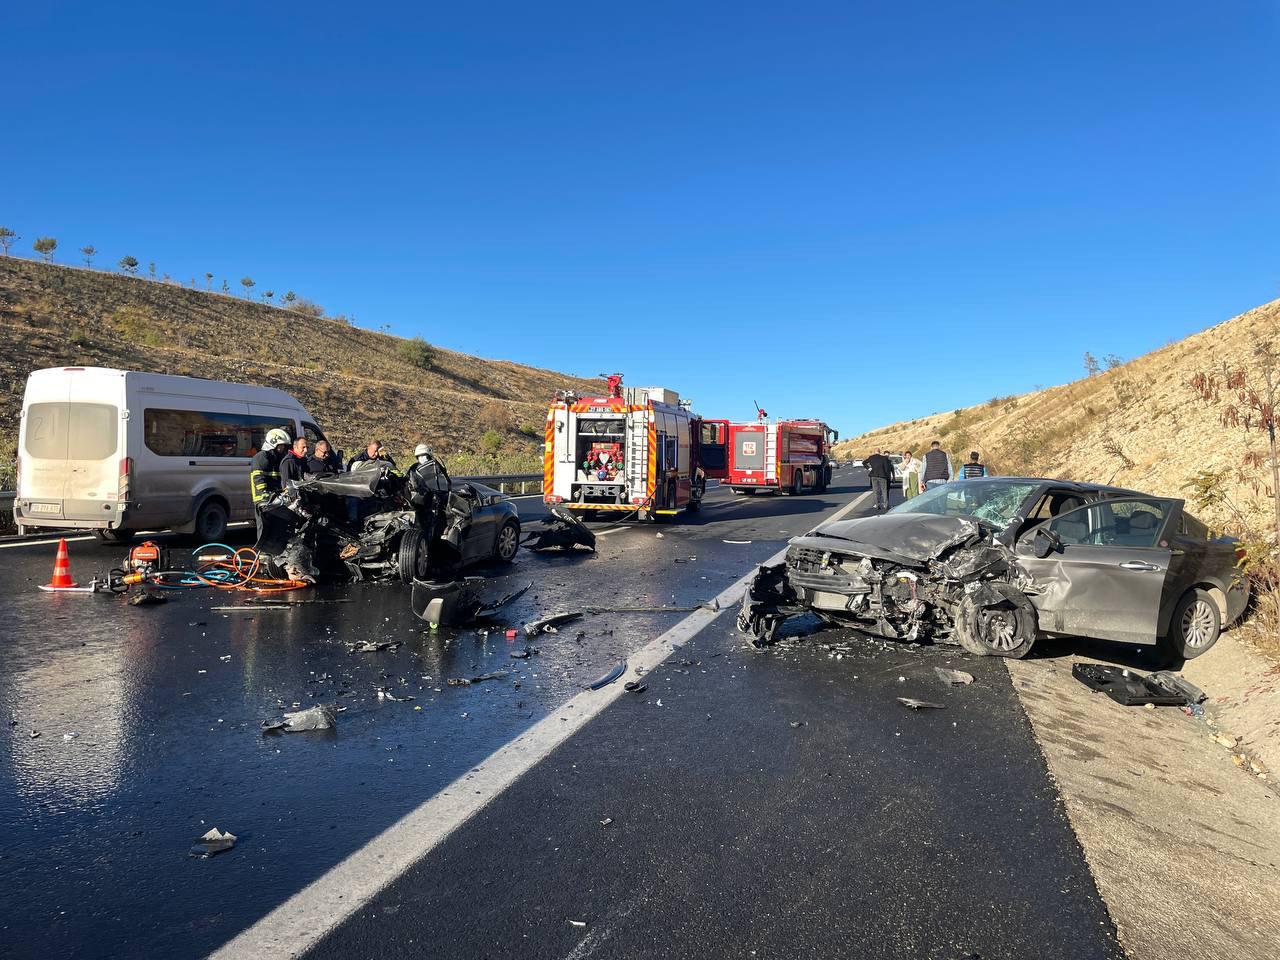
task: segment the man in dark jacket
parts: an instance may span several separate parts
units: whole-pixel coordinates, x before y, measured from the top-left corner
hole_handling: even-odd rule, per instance
[[[319,439],[316,444],[314,454],[308,458],[308,471],[312,476],[339,474],[342,470],[342,461],[332,449],[330,442],[326,439]]]
[[[380,441],[371,439],[367,445],[365,450],[351,458],[346,466],[349,472],[355,464],[369,461],[384,461],[394,468],[395,463],[391,456],[385,452]]]
[[[889,507],[889,496],[888,491],[893,472],[892,462],[877,448],[873,454],[864,461],[875,497],[877,511],[882,512]]]
[[[924,469],[921,479],[921,487],[922,491],[932,488],[936,485],[948,482],[954,477],[951,462],[947,453],[941,449],[940,442],[935,440],[931,443],[930,450],[924,455]]]
[[[280,466],[281,479],[283,484],[300,481],[308,476],[308,442],[304,437],[299,437],[294,441],[291,451],[282,458]]]

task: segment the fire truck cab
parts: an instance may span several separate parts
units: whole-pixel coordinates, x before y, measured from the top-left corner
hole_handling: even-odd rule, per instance
[[[597,513],[634,514],[641,520],[670,518],[685,510],[696,510],[705,492],[707,478],[726,476],[728,421],[704,421],[691,413],[675,391],[659,387],[623,388],[620,374],[609,377],[606,397],[583,397],[570,393],[559,394],[549,410],[545,428],[543,501],[589,515]]]

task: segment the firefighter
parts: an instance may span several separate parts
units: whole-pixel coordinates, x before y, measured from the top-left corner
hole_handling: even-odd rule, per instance
[[[421,443],[414,448],[415,464],[408,471],[408,479],[412,492],[411,501],[418,505],[427,505],[429,500],[433,529],[424,532],[430,540],[438,536],[460,551],[470,524],[471,514],[460,497],[455,499],[451,493],[451,481],[444,465],[435,458],[431,449],[427,444]]]
[[[251,460],[249,478],[257,528],[257,536],[260,541],[263,533],[263,521],[262,512],[273,498],[282,491],[280,464],[290,446],[290,438],[287,432],[282,429],[276,428],[268,432],[265,438],[263,447]]]

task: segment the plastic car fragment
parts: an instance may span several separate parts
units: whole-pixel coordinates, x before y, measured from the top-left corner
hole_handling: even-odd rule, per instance
[[[944,705],[938,703],[905,697],[897,697],[897,701],[906,707],[914,711],[925,709],[943,709]]]
[[[189,856],[198,858],[206,859],[233,848],[237,839],[235,835],[215,827],[201,836],[189,850]]]
[[[948,685],[968,685],[974,682],[974,676],[968,672],[935,666],[934,671],[939,680]]]
[[[525,624],[523,628],[527,637],[534,637],[541,633],[554,632],[559,626],[579,619],[584,616],[584,611],[575,611],[555,614]]]
[[[263,721],[262,728],[263,733],[278,732],[291,733],[326,730],[334,728],[336,721],[336,714],[333,706],[317,705],[303,710],[284,713],[282,719]]]
[[[1173,706],[1194,705],[1204,698],[1203,692],[1193,685],[1168,672],[1163,672],[1145,676],[1137,672],[1123,668],[1091,663],[1075,663],[1072,668],[1072,676],[1096,692],[1102,692],[1121,706]]]
[[[559,548],[569,551],[577,547],[583,547],[594,552],[596,548],[596,535],[577,517],[566,511],[553,507],[548,518],[542,521],[539,527],[530,531],[522,542],[527,549],[535,551],[555,548]]]
[[[616,681],[627,669],[627,661],[619,661],[614,667],[589,685],[588,689],[593,690],[598,690]]]

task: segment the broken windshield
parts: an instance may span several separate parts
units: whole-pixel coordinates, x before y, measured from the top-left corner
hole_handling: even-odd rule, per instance
[[[1023,504],[1040,486],[1038,482],[1009,480],[978,479],[954,481],[938,485],[892,509],[890,513],[922,513],[946,516],[959,516],[972,517],[1002,528],[1014,518]]]

